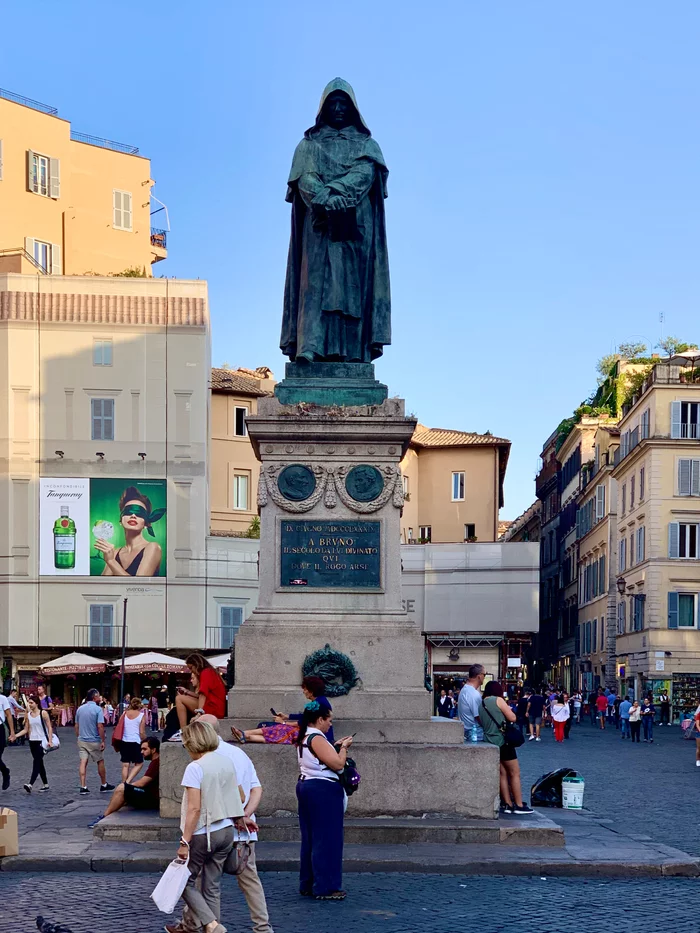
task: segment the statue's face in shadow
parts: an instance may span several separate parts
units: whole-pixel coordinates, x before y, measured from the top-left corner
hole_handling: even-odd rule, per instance
[[[354,121],[354,107],[348,95],[342,91],[334,91],[329,95],[324,104],[322,112],[322,119],[329,126],[336,129],[341,129],[353,123]]]

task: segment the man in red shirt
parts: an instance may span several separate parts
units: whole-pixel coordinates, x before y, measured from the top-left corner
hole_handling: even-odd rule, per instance
[[[105,813],[89,824],[94,826],[102,817],[110,815],[126,805],[138,810],[157,810],[159,806],[159,758],[160,740],[155,737],[149,737],[141,743],[141,751],[144,759],[149,765],[143,777],[132,781],[119,784],[115,789]],[[141,767],[136,765],[137,771]]]
[[[608,707],[608,699],[600,687],[598,691],[598,696],[596,700],[596,707],[601,730],[605,731],[605,723]]]

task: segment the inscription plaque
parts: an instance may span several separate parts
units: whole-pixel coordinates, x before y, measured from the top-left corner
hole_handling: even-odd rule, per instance
[[[380,521],[349,520],[325,521],[283,520],[281,524],[281,586],[376,588],[380,587]]]

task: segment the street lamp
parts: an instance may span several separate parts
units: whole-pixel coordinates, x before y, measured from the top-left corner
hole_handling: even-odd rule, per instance
[[[621,596],[624,596],[626,591],[626,582],[625,577],[621,576],[616,580],[618,592]]]

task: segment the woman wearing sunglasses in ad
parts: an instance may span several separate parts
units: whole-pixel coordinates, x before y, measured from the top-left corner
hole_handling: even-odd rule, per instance
[[[144,536],[144,530],[154,539],[152,525],[165,515],[165,509],[153,510],[149,498],[141,493],[134,485],[125,490],[120,499],[120,524],[124,532],[125,544],[117,549],[111,544],[100,538],[94,544],[101,553],[106,563],[101,575],[124,576],[159,576],[162,555],[161,546],[154,540],[148,541]]]

